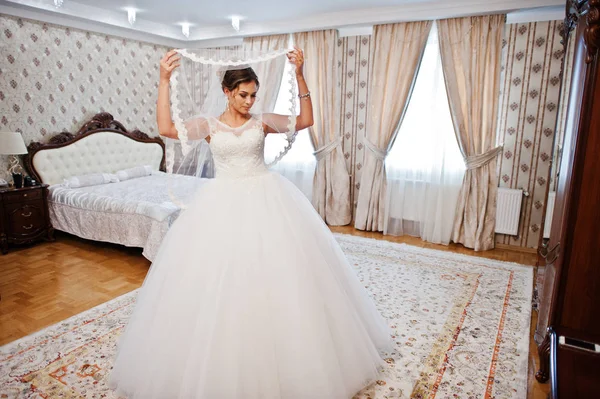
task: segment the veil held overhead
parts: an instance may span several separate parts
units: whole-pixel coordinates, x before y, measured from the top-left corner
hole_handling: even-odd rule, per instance
[[[167,139],[166,159],[168,172],[187,175],[211,177],[210,152],[205,139],[214,131],[215,124],[219,117],[227,109],[227,99],[223,87],[223,78],[227,71],[251,68],[256,73],[259,82],[258,99],[249,110],[253,118],[259,120],[273,132],[285,134],[288,138],[286,146],[269,166],[280,160],[290,148],[296,134],[295,127],[298,114],[296,105],[297,93],[297,86],[293,69],[285,73],[288,49],[266,52],[250,51],[235,47],[235,48],[193,50],[187,49],[176,50],[181,58],[179,68],[174,71],[171,77],[171,101],[172,117],[178,133],[178,140]],[[277,115],[273,114],[277,100],[288,105],[286,115]],[[282,79],[289,79],[289,92],[280,92]]]

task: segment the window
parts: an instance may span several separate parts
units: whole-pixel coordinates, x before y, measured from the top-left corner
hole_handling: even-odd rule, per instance
[[[447,97],[439,48],[437,27],[434,23],[428,39],[411,98],[405,116],[386,161],[388,184],[386,215],[384,233],[396,235],[408,234],[421,237],[429,241],[448,244],[450,238],[456,205],[465,169],[464,162],[456,140]]]
[[[456,139],[445,86],[438,42],[437,29],[435,23],[431,30],[418,73],[417,78],[406,114],[392,148],[386,161],[386,167],[388,171],[395,171],[402,170],[408,173],[413,173],[416,180],[420,180],[420,175],[426,171],[430,170],[433,165],[440,165],[455,171],[465,171],[465,166]]]

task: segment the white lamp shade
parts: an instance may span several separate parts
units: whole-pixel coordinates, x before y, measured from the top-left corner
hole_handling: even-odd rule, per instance
[[[28,152],[23,139],[20,133],[16,132],[0,132],[0,154],[6,155],[10,155],[27,154]]]

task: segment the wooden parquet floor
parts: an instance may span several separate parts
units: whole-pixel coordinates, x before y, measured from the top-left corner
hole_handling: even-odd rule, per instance
[[[111,244],[83,240],[57,231],[55,242],[43,242],[30,247],[12,248],[8,254],[0,257],[0,346],[8,343],[117,297],[140,287],[151,263],[143,257],[139,248],[128,248]],[[477,253],[458,245],[443,246],[427,243],[414,237],[391,237],[376,233],[358,231],[351,227],[332,227],[332,231],[341,233],[405,243],[421,247],[437,249],[535,266],[536,258],[535,254],[502,249]],[[529,388],[528,399],[545,399],[549,391],[548,384],[538,384],[534,378],[538,360],[533,335],[536,317],[534,312],[530,341],[529,374]]]
[[[127,248],[110,244],[81,240],[69,235],[57,233],[56,242],[46,242],[30,247],[13,249],[6,255],[0,257],[0,345],[29,334],[140,287],[151,263],[141,255],[141,250],[136,248]]]

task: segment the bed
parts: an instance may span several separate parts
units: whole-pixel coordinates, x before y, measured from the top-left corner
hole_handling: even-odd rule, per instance
[[[87,239],[143,248],[143,256],[152,261],[166,232],[179,215],[182,206],[207,179],[165,173],[165,147],[161,138],[152,138],[140,131],[128,131],[108,113],[101,113],[96,115],[75,134],[64,132],[53,137],[46,143],[33,142],[29,145],[25,163],[31,176],[39,182],[49,184],[49,212],[52,225],[56,229]],[[132,168],[144,168],[144,175],[124,180],[85,184],[72,184],[73,180],[98,175],[114,176]]]

